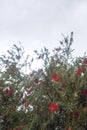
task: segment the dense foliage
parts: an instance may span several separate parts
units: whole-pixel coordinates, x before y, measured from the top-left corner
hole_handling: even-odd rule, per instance
[[[44,47],[39,53],[37,50],[34,51],[36,55],[37,63],[40,59],[43,63],[42,67],[37,70],[32,70],[32,62],[33,64],[35,58],[31,58],[28,56],[23,55],[25,54],[23,47],[15,45],[13,45],[13,49],[9,50],[7,55],[2,55],[0,58],[0,130],[86,130],[87,128],[87,57],[86,53],[83,57],[79,57],[75,58],[72,55],[73,49],[72,51],[73,35],[73,31],[70,36],[71,37],[64,37],[63,41],[60,41],[60,46],[53,49],[53,52],[50,53],[48,49]],[[26,75],[25,70],[27,70],[27,74]],[[28,73],[29,70],[29,75]]]

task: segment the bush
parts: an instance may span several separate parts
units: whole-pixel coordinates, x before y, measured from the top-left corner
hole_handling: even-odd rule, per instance
[[[78,130],[86,130],[87,128],[87,58],[86,54],[82,57],[73,58],[72,53],[73,51],[71,47],[73,42],[73,33],[72,31],[70,37],[64,37],[63,41],[60,41],[60,45],[58,48],[54,48],[52,53],[50,53],[48,49],[44,47],[45,48],[41,50],[41,52],[36,51],[35,49],[37,63],[39,59],[43,61],[43,66],[37,70],[32,70],[31,68],[34,61],[34,59],[24,55],[25,54],[24,50],[22,46],[13,45],[13,49],[9,50],[7,55],[2,55],[0,58],[0,129],[3,130]],[[25,70],[29,71],[29,75],[25,73]]]

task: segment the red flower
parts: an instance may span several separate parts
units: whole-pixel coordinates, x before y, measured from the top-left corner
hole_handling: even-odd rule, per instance
[[[61,87],[64,91],[65,90],[67,86],[64,84],[63,83]]]
[[[30,106],[29,105],[29,103],[27,101],[22,104],[26,107]]]
[[[39,81],[40,80],[36,79],[34,81],[37,85]]]
[[[32,76],[35,74],[31,73],[29,75],[30,77],[34,77]]]
[[[3,91],[7,94],[9,94],[13,95],[14,93],[14,89],[12,88],[7,88]]]
[[[80,75],[81,75],[83,71],[82,68],[78,68],[77,70],[77,74]]]
[[[13,95],[14,94],[14,90],[15,89],[11,88],[10,87],[9,94]]]
[[[54,51],[60,51],[61,50],[60,46],[59,48],[54,48]]]
[[[60,108],[57,104],[53,103],[51,103],[49,107],[49,110],[52,112],[56,112],[60,110]]]
[[[7,88],[3,91],[7,94],[9,93],[9,88]]]
[[[83,65],[87,65],[87,59],[86,57],[83,61]]]
[[[32,87],[29,87],[27,90],[27,91],[29,94],[33,92],[34,91]]]
[[[76,121],[79,117],[79,112],[77,111],[75,111],[71,113],[73,116]]]
[[[38,73],[40,74],[44,71],[42,69],[38,69]]]
[[[87,96],[87,89],[83,90],[81,92],[82,95]]]
[[[51,79],[56,82],[59,82],[60,81],[60,77],[55,73],[52,73],[51,75]]]

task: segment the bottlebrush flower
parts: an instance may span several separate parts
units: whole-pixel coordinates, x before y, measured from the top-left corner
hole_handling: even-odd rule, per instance
[[[56,82],[60,82],[60,78],[56,73],[52,73],[51,75],[51,79]]]
[[[50,113],[51,112],[56,112],[60,110],[60,108],[57,104],[53,103],[52,102],[49,106]]]
[[[29,75],[30,78],[34,76],[33,72],[32,74],[31,72]]]
[[[27,101],[22,104],[26,107],[30,106],[29,105],[29,103]]]
[[[13,95],[14,94],[14,90],[15,89],[11,88],[10,87],[9,94]]]
[[[30,94],[35,91],[33,89],[32,86],[31,88],[30,86],[27,90],[27,93]]]
[[[61,88],[63,89],[61,90],[65,90],[67,86],[65,85],[67,84],[62,84]]]
[[[39,80],[37,78],[36,80],[35,78],[34,83],[38,84]]]
[[[42,69],[38,69],[38,73],[41,74],[43,73],[43,70]]]
[[[79,111],[75,111],[71,113],[73,116],[76,121],[79,117]]]
[[[78,68],[77,70],[77,74],[80,75],[82,74],[83,70],[82,68]]]
[[[14,93],[14,89],[12,88],[6,88],[5,90],[4,88],[4,92],[7,94],[9,94],[13,95]]]
[[[60,46],[59,48],[54,48],[54,51],[60,51],[61,50]]]
[[[87,96],[87,89],[83,90],[81,92],[82,95]]]
[[[7,94],[9,93],[9,88],[7,88],[3,91]]]
[[[87,65],[87,59],[86,57],[83,61],[83,65]]]

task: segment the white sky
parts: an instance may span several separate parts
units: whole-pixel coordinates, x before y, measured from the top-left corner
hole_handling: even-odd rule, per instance
[[[78,56],[83,54],[87,49],[87,0],[0,0],[0,53],[6,51],[6,50],[11,48],[13,44],[18,44],[19,42],[20,41],[24,47],[27,52],[34,50],[39,50],[45,46],[49,49],[53,49],[53,48],[58,46],[59,40],[63,39],[62,38],[62,33],[66,36],[70,34],[71,31],[75,32],[74,33],[74,40],[73,47],[75,50],[75,55]]]

